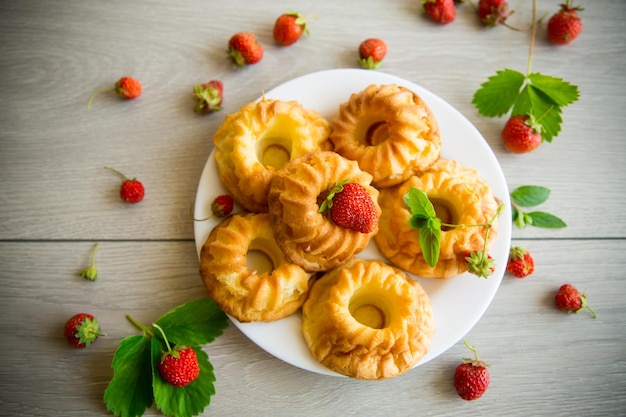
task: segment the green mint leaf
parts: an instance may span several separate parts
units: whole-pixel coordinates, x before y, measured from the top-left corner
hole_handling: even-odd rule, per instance
[[[441,222],[436,218],[430,218],[428,222],[427,226],[419,229],[419,241],[424,259],[429,266],[433,267],[437,264],[440,252],[441,230]]]
[[[436,217],[436,213],[434,207],[430,201],[426,193],[412,186],[408,193],[403,196],[403,201],[413,216],[418,216],[426,219]]]
[[[567,225],[563,220],[556,216],[552,214],[544,212],[538,211],[527,213],[527,216],[531,218],[532,220],[531,224],[536,227],[547,228],[563,228],[567,226]]]
[[[421,216],[422,215],[413,215],[409,220],[409,225],[414,229],[420,229],[427,226],[429,218]]]
[[[161,317],[156,322],[163,330],[170,341],[178,345],[193,346],[197,346],[212,342],[217,337],[222,334],[224,329],[228,326],[228,320],[226,315],[212,299],[208,298],[198,300],[189,302],[178,307],[172,310]]]
[[[479,114],[489,117],[498,117],[507,113],[513,106],[526,79],[525,75],[517,71],[510,69],[496,71],[496,75],[489,77],[487,81],[475,92],[472,102],[478,110]]]
[[[158,370],[158,366],[163,352],[163,348],[158,338],[152,338],[151,348],[152,366],[152,384],[154,397],[157,408],[165,415],[176,417],[191,417],[200,414],[206,407],[210,405],[211,398],[215,393],[215,388],[214,384],[215,380],[214,370],[210,362],[207,354],[199,347],[192,347],[196,354],[198,360],[200,371],[199,376],[192,382],[184,387],[175,387],[166,382],[161,376]]]
[[[528,185],[524,186],[521,186],[512,191],[510,195],[514,202],[520,206],[526,207],[530,207],[538,205],[544,203],[549,197],[550,193],[550,189],[541,186]]]
[[[147,408],[153,404],[153,397],[151,379],[151,344],[150,339],[144,336],[136,335],[125,338],[121,341],[112,361],[114,375],[104,393],[104,401],[108,410],[116,416],[125,417],[133,417],[142,416]]]
[[[530,73],[528,78],[533,87],[539,90],[553,101],[558,106],[562,107],[573,103],[579,99],[579,91],[577,86],[558,78],[538,73]]]

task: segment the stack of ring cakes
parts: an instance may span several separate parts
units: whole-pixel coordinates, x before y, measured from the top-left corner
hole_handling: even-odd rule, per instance
[[[468,252],[490,247],[498,229],[494,223],[487,239],[484,227],[443,229],[438,263],[433,268],[425,263],[419,241],[419,231],[409,225],[410,213],[402,198],[413,187],[425,192],[443,223],[483,224],[492,219],[498,208],[497,200],[477,172],[454,161],[441,159],[441,141],[438,124],[430,108],[415,92],[395,84],[371,85],[341,102],[332,125],[314,110],[304,108],[299,102],[263,98],[227,116],[214,135],[216,169],[222,183],[243,210],[224,219],[210,233],[200,252],[200,274],[208,293],[228,315],[241,322],[276,321],[302,311],[302,335],[312,356],[330,370],[350,377],[372,380],[399,376],[416,365],[428,352],[435,330],[431,298],[410,274],[423,278],[449,278],[468,271],[464,259]],[[368,247],[377,247],[385,259],[361,259],[358,255]],[[251,262],[250,254],[261,254],[267,265]]]

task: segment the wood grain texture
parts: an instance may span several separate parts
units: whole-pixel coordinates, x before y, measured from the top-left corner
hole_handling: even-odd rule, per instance
[[[583,34],[571,45],[556,48],[545,41],[545,22],[538,29],[531,70],[558,77],[580,86],[580,101],[564,109],[562,130],[554,141],[525,156],[507,153],[498,138],[505,120],[480,117],[471,102],[475,90],[499,69],[527,70],[529,34],[501,28],[483,29],[469,3],[459,4],[455,23],[441,27],[425,19],[417,0],[340,2],[301,0],[296,9],[317,16],[311,20],[311,35],[288,49],[275,46],[270,33],[277,15],[295,7],[294,2],[233,0],[170,2],[25,0],[0,3],[0,334],[0,416],[109,416],[101,397],[112,374],[110,362],[120,339],[136,332],[123,316],[127,313],[148,324],[174,306],[205,295],[198,273],[190,208],[194,201],[200,175],[212,148],[212,135],[228,114],[283,82],[314,71],[356,67],[356,47],[367,37],[381,37],[390,49],[381,70],[423,86],[453,105],[478,128],[498,158],[510,188],[528,184],[548,186],[553,192],[541,209],[560,215],[569,225],[564,230],[513,229],[514,242],[532,250],[538,268],[533,276],[521,281],[506,276],[489,310],[466,337],[491,364],[492,383],[485,397],[471,404],[458,399],[451,384],[454,367],[468,353],[461,341],[434,361],[390,381],[367,382],[316,375],[279,361],[256,346],[232,325],[217,341],[205,347],[217,372],[217,393],[203,416],[347,416],[408,415],[618,416],[626,410],[626,325],[624,321],[626,225],[622,212],[626,204],[626,126],[622,121],[626,100],[626,34],[623,30],[626,6],[622,0],[576,0],[583,8]],[[71,314],[87,309],[99,317],[108,335],[83,352],[70,349],[61,336],[60,327]],[[253,31],[266,48],[260,64],[235,71],[226,57],[227,40],[235,31]],[[586,291],[599,316],[595,321],[585,314],[568,316],[553,309],[553,292],[567,281]],[[192,85],[218,78],[225,83],[224,111],[204,116],[193,113]],[[138,100],[123,102],[112,94],[98,95],[89,111],[85,103],[94,90],[109,87],[123,74],[141,79],[145,90]],[[124,204],[116,196],[120,180],[103,166],[112,166],[145,182],[146,199],[136,207]],[[97,258],[101,278],[91,283],[77,276],[95,242],[100,242]],[[530,0],[511,0],[511,23],[522,27],[530,22]],[[556,11],[557,3],[539,1],[539,16]],[[161,415],[153,407],[145,415]]]

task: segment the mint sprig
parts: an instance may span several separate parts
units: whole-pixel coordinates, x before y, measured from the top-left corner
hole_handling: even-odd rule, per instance
[[[553,214],[542,211],[534,211],[528,212],[523,210],[523,207],[535,207],[545,202],[550,197],[550,190],[545,187],[533,185],[521,186],[513,190],[510,194],[512,202],[512,219],[513,223],[517,228],[522,229],[528,226],[532,226],[546,228],[563,228],[568,225],[560,218]]]
[[[108,409],[116,416],[125,417],[139,417],[154,403],[164,414],[176,417],[189,417],[201,413],[210,403],[211,396],[215,393],[213,368],[206,353],[202,350],[201,345],[211,342],[221,334],[228,324],[227,317],[213,300],[207,298],[186,303],[170,311],[158,319],[152,327],[144,326],[128,315],[127,319],[142,331],[142,335],[129,336],[121,341],[112,361],[114,375],[104,393],[104,400]],[[178,345],[191,346],[196,353],[200,369],[199,377],[185,387],[177,388],[167,383],[160,375],[157,368],[164,350],[164,341],[160,331],[155,333],[156,326],[160,327],[169,341]]]
[[[560,133],[562,120],[562,108],[577,101],[579,97],[578,87],[560,78],[542,74],[537,72],[531,72],[534,42],[537,24],[536,15],[536,0],[533,3],[533,20],[528,63],[526,74],[512,69],[505,69],[488,78],[474,94],[472,101],[480,114],[487,117],[500,117],[510,112],[511,116],[518,115],[533,117],[541,127],[540,133],[544,141],[550,142]]]
[[[440,254],[441,234],[441,230],[442,226],[453,228],[460,227],[486,227],[483,250],[470,252],[466,258],[469,265],[469,270],[477,276],[487,278],[493,271],[495,264],[486,252],[486,247],[489,233],[494,221],[500,214],[504,206],[500,204],[496,213],[490,221],[486,223],[476,224],[450,224],[442,222],[436,215],[436,212],[432,203],[425,192],[412,186],[407,193],[403,196],[403,201],[409,210],[411,214],[409,221],[410,226],[419,231],[418,239],[425,262],[431,267],[435,267],[438,262]]]

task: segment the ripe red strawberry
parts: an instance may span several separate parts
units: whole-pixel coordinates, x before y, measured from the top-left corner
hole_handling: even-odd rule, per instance
[[[332,197],[332,203],[330,206],[330,217],[339,226],[364,233],[370,233],[376,229],[378,225],[378,213],[375,205],[371,197],[368,193],[365,187],[357,183],[348,183],[339,186],[340,190],[336,192]]]
[[[85,313],[79,313],[69,318],[64,327],[64,335],[70,345],[76,348],[84,348],[88,346],[100,336],[105,336],[101,333],[99,324],[97,320],[93,315]]]
[[[562,311],[571,312],[575,314],[580,312],[586,309],[590,311],[594,319],[597,318],[597,314],[591,307],[587,305],[587,298],[586,294],[581,294],[577,288],[570,284],[565,284],[560,287],[555,296],[555,303],[558,309]]]
[[[529,251],[528,251],[521,247],[511,247],[509,255],[508,264],[507,262],[506,270],[511,273],[518,278],[524,278],[529,275],[533,273],[535,268],[534,264],[534,260]]]
[[[490,382],[490,375],[487,367],[490,365],[479,359],[476,349],[464,340],[464,344],[474,353],[475,359],[464,358],[463,363],[459,364],[455,370],[454,381],[455,388],[459,396],[463,399],[469,401],[475,400],[479,398],[484,394],[488,387]]]
[[[491,255],[484,256],[484,251],[471,251],[466,254],[465,259],[468,265],[468,272],[482,278],[487,278],[495,272],[495,262]]]
[[[514,115],[508,120],[503,129],[501,136],[503,143],[508,150],[515,153],[525,153],[530,152],[537,148],[542,143],[541,130],[541,126],[531,117],[523,115]]]
[[[199,376],[200,370],[195,351],[190,347],[183,347],[171,350],[163,354],[160,362],[158,365],[158,371],[165,381],[176,387],[183,387],[194,381]]]
[[[209,113],[221,110],[223,101],[223,83],[219,80],[212,80],[210,81],[193,87],[193,97],[197,102],[194,111],[202,113]]]
[[[120,78],[115,84],[114,88],[108,88],[95,91],[91,96],[87,104],[87,108],[89,109],[93,100],[98,94],[112,91],[116,92],[119,97],[126,99],[134,99],[140,96],[142,92],[142,87],[141,82],[131,77],[126,76]]]
[[[138,180],[134,178],[130,179],[123,174],[121,172],[109,167],[104,168],[114,172],[121,176],[123,180],[120,189],[120,197],[125,201],[129,203],[134,204],[142,201],[144,197],[145,191],[143,184]]]
[[[290,13],[285,13],[279,16],[275,22],[273,30],[273,39],[279,44],[283,46],[288,46],[293,44],[299,40],[303,34],[305,35],[309,35],[309,30],[305,16],[304,16],[297,12],[288,12]]]
[[[359,44],[359,63],[362,68],[369,69],[374,69],[380,67],[383,59],[386,55],[387,51],[387,46],[383,40],[376,38],[369,38]]]
[[[561,4],[561,9],[550,18],[547,24],[547,32],[549,41],[555,44],[561,45],[565,45],[570,43],[579,35],[582,30],[582,21],[579,17],[577,12],[585,9],[578,7],[571,6],[572,1],[566,0],[566,3]]]
[[[222,217],[228,216],[232,212],[233,208],[233,199],[230,195],[224,194],[225,195],[220,195],[216,197],[213,201],[211,205],[211,209],[214,215]]]
[[[479,0],[478,7],[478,14],[481,21],[484,24],[489,27],[497,26],[504,23],[509,15],[508,4],[507,0]]]
[[[264,51],[262,45],[258,43],[254,34],[247,32],[240,32],[233,35],[228,42],[228,53],[232,60],[235,67],[241,67],[257,63],[262,59]]]
[[[450,23],[454,21],[456,16],[456,10],[454,0],[422,0],[423,9],[431,20],[438,23],[442,24],[446,24]]]

